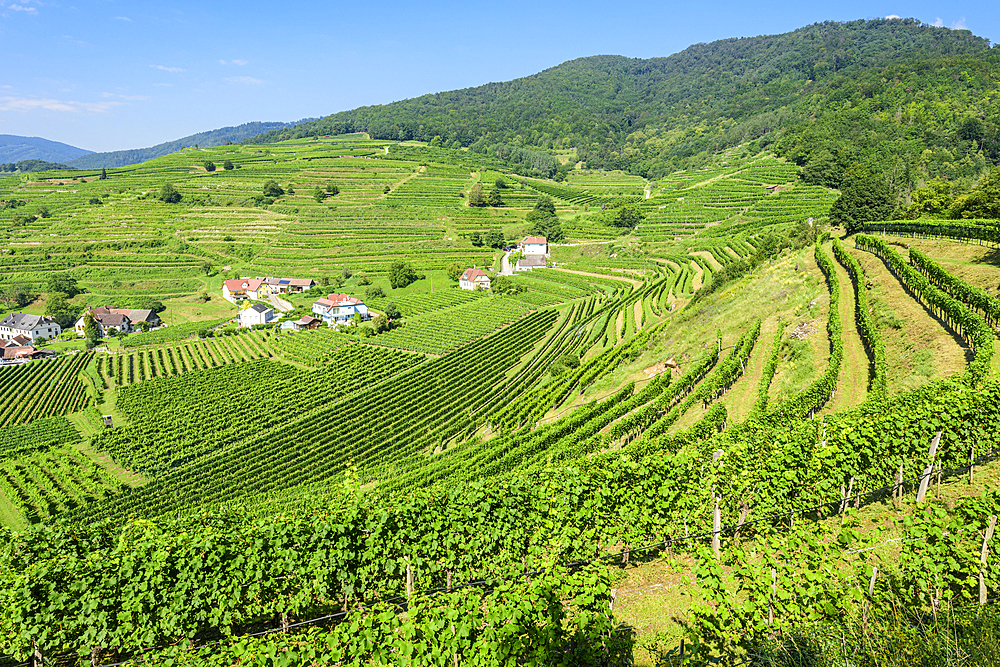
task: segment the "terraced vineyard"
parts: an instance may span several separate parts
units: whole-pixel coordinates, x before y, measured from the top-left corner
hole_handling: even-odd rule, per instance
[[[40,291],[53,271],[64,271],[85,289],[71,305],[157,297],[169,326],[49,361],[0,368],[0,389],[15,399],[0,405],[0,520],[15,529],[0,551],[0,599],[13,626],[35,628],[3,640],[3,651],[71,662],[82,647],[115,660],[137,659],[146,647],[153,664],[185,641],[228,643],[230,633],[288,628],[296,652],[322,634],[336,651],[353,644],[350,623],[380,623],[382,641],[398,641],[396,604],[406,604],[410,623],[476,617],[503,608],[511,587],[490,598],[478,584],[521,586],[524,572],[550,571],[526,584],[556,609],[592,605],[607,647],[615,635],[653,637],[615,625],[609,610],[610,560],[626,578],[640,571],[663,588],[667,554],[694,581],[693,603],[687,637],[722,641],[707,609],[720,604],[740,615],[732,590],[776,611],[774,624],[792,628],[794,613],[768,595],[773,570],[796,582],[801,570],[771,554],[788,535],[812,546],[814,586],[794,589],[824,614],[857,612],[833,592],[863,559],[833,554],[823,521],[834,514],[839,544],[861,548],[850,503],[877,505],[925,472],[928,443],[937,435],[937,463],[957,469],[996,450],[998,413],[996,224],[990,221],[877,222],[853,240],[828,239],[826,217],[837,192],[801,183],[797,166],[770,156],[726,157],[710,168],[674,173],[653,183],[620,173],[572,170],[564,183],[522,176],[485,154],[352,137],[186,150],[94,180],[92,173],[45,173],[32,180],[0,179],[0,198],[20,197],[52,215],[16,225],[9,209],[0,212],[9,240],[0,262],[7,274]],[[285,295],[297,320],[320,292],[347,292],[381,313],[391,301],[401,313],[392,330],[266,330],[201,333],[231,320],[236,308],[202,299],[230,275],[309,276],[322,285],[314,293]],[[462,291],[448,276],[450,265],[500,267],[500,252],[472,244],[471,234],[499,228],[507,242],[532,233],[525,218],[541,193],[553,197],[568,243],[551,249],[553,267],[509,276],[505,295]],[[940,503],[934,516],[908,515],[891,553],[870,554],[904,591],[931,581],[906,559],[964,563],[944,590],[970,590],[980,539],[951,541],[954,553],[919,551],[914,525],[965,536],[954,520],[985,536],[982,512],[998,506],[991,496],[972,509],[968,499]],[[501,207],[468,207],[466,195],[476,182],[488,189],[503,178]],[[624,196],[646,216],[635,229],[617,229],[607,220]],[[149,580],[180,596],[178,605],[148,604],[137,591]],[[762,584],[742,546],[752,544],[771,559]],[[160,202],[155,192],[168,178],[184,196],[180,205]],[[393,287],[390,265],[409,262],[417,280]],[[264,202],[260,186],[273,178],[287,193]],[[237,168],[208,173],[199,164],[231,159]],[[77,605],[63,623],[39,611]],[[954,356],[905,348],[909,338]],[[458,642],[440,655],[450,665],[463,650]],[[317,618],[347,620],[301,631]],[[541,615],[518,628],[551,627]],[[83,342],[57,341],[55,350],[83,347]],[[864,599],[882,599],[879,579]],[[106,564],[137,563],[133,573]]]
[[[49,361],[37,361],[18,366],[0,368],[0,392],[12,399],[4,401],[0,408],[0,427],[29,423],[34,420],[57,415],[65,415],[82,409],[89,404],[90,398],[79,376],[84,367],[91,361],[91,354],[78,354],[71,357]]]

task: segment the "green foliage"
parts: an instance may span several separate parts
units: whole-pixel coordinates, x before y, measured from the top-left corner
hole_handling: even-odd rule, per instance
[[[506,276],[497,276],[490,281],[490,289],[494,294],[503,295],[514,295],[526,292],[527,288],[523,285],[516,282],[510,277]]]
[[[0,284],[0,303],[2,303],[8,308],[13,309],[20,308],[29,304],[37,297],[23,282],[13,282]]]
[[[957,197],[951,206],[949,212],[951,218],[972,219],[1000,219],[1000,168],[995,168],[968,194]]]
[[[164,183],[159,190],[158,198],[165,203],[180,203],[182,196],[176,189],[172,183]]]
[[[483,234],[483,244],[489,247],[496,249],[504,247],[506,242],[502,229],[496,228],[489,230]]]
[[[634,228],[645,218],[645,214],[639,206],[635,204],[626,204],[613,210],[609,217],[609,223],[620,228]]]
[[[391,300],[385,304],[384,309],[384,316],[390,320],[395,320],[400,318],[401,316],[400,312],[396,305]]]
[[[223,165],[223,169],[227,171],[235,169],[234,168],[234,164],[231,160],[227,158],[224,162]]]
[[[486,205],[486,201],[483,193],[483,189],[481,184],[477,182],[472,187],[470,190],[467,201],[470,207],[480,207]]]
[[[263,184],[262,192],[265,197],[276,198],[283,196],[285,193],[284,189],[274,180],[268,180]]]
[[[410,263],[399,260],[395,260],[389,267],[388,277],[390,287],[393,289],[403,288],[409,285],[417,279],[416,272]]]
[[[216,167],[215,163],[209,160],[207,160],[202,163],[204,168],[207,172],[212,172],[216,171]]]
[[[875,176],[865,178],[853,179],[845,184],[841,195],[831,207],[829,215],[831,223],[843,226],[847,234],[853,234],[862,230],[868,222],[890,219],[896,207],[896,197],[883,178]]]
[[[451,280],[455,282],[459,282],[465,270],[465,269],[461,264],[457,263],[449,264],[446,270],[448,276]]]

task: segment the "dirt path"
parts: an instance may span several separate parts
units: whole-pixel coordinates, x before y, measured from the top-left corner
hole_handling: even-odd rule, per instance
[[[859,260],[873,286],[868,293],[874,315],[886,346],[889,392],[895,394],[924,385],[932,381],[964,371],[971,354],[964,341],[948,329],[926,309],[907,293],[900,282],[888,270],[882,260],[870,253],[849,247],[849,251]]]
[[[824,249],[832,259],[840,289],[839,298],[840,302],[839,311],[843,329],[844,355],[839,378],[834,398],[823,408],[822,413],[836,412],[859,404],[865,400],[871,374],[870,361],[858,331],[855,312],[856,308],[856,299],[850,275],[833,253],[832,243],[824,243]]]
[[[630,283],[632,286],[637,288],[642,286],[642,281],[641,281],[623,276],[611,276],[602,274],[598,274],[562,268],[553,268],[552,270],[564,272],[577,275],[608,280],[617,280]]]

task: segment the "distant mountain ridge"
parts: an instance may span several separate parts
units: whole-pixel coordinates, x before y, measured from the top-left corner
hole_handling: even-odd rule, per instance
[[[0,163],[15,163],[27,160],[39,160],[57,163],[66,163],[70,161],[93,153],[94,152],[66,144],[37,137],[29,137],[5,134],[0,134]]]
[[[146,148],[87,154],[64,162],[70,167],[79,169],[120,167],[139,163],[175,152],[183,147],[196,145],[205,147],[223,145],[230,142],[237,143],[254,136],[271,131],[279,130],[312,120],[304,119],[296,122],[250,122],[235,126],[229,126],[192,135]]]
[[[529,148],[544,150],[576,148],[576,158],[595,168],[623,169],[651,178],[692,166],[725,149],[758,140],[758,150],[775,141],[786,127],[807,124],[821,115],[867,104],[876,113],[873,97],[893,111],[926,104],[926,96],[964,95],[966,86],[980,87],[979,78],[988,84],[1000,50],[992,49],[990,41],[967,31],[930,26],[912,18],[817,23],[786,33],[695,44],[669,57],[642,59],[605,55],[576,59],[521,79],[431,94],[387,104],[344,111],[292,128],[268,132],[246,143],[262,143],[307,136],[367,132],[373,139],[433,141],[437,145],[496,155]],[[984,95],[977,108],[964,111],[984,119],[988,133],[998,125],[996,111]],[[935,132],[950,132],[951,119],[941,127],[926,128]],[[888,89],[904,78],[908,82],[896,92]]]

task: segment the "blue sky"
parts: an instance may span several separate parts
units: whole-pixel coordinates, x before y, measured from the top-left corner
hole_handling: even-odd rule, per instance
[[[607,53],[644,58],[670,55],[694,43],[726,38],[780,33],[823,20],[840,21],[896,15],[963,29],[1000,42],[1000,13],[992,1],[827,3],[718,1],[713,3],[589,2],[437,2],[301,2],[287,4],[222,0],[159,2],[36,0],[0,0],[0,134],[38,136],[97,151],[145,147],[202,131],[257,120],[291,121],[436,92],[525,76],[578,57]]]

